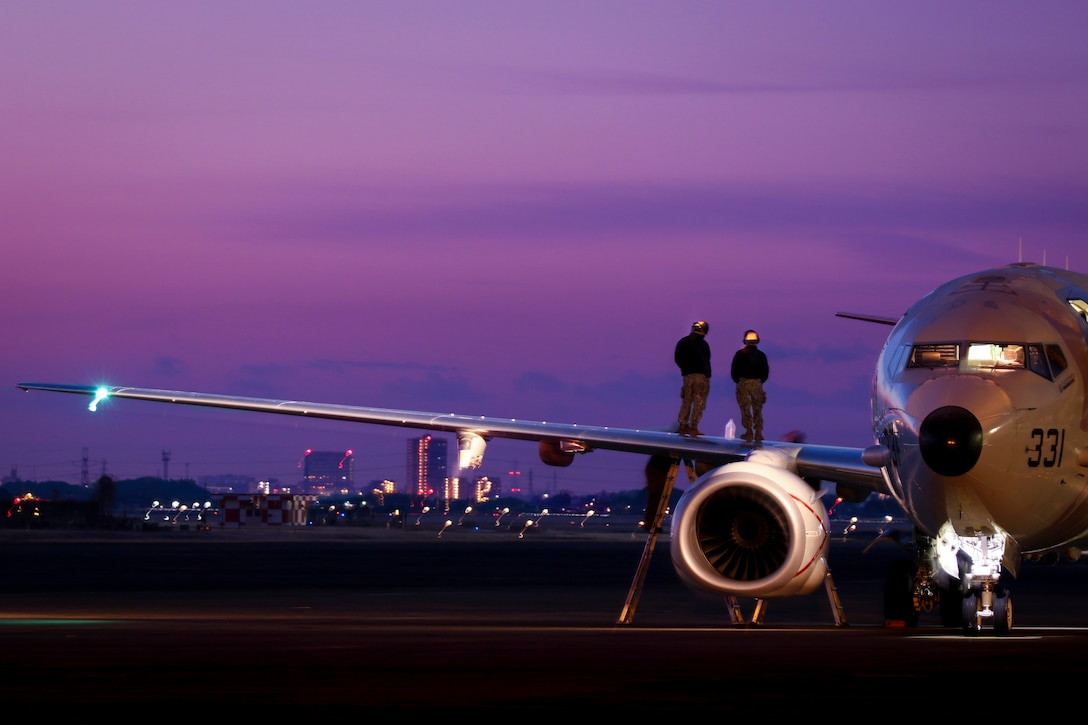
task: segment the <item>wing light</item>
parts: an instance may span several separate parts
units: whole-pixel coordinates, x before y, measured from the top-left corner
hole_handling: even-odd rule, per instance
[[[109,390],[105,387],[100,387],[95,391],[95,396],[88,407],[91,412],[95,412],[99,402],[109,397]]]
[[[458,432],[459,459],[459,469],[474,468],[479,468],[482,464],[483,457],[486,449],[486,439],[480,435],[469,431]]]

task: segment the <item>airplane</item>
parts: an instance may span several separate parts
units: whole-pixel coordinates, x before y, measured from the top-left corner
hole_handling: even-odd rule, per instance
[[[489,439],[498,438],[537,442],[542,462],[561,467],[596,449],[650,455],[652,461],[697,462],[699,470],[671,513],[671,560],[681,580],[699,592],[764,600],[808,594],[828,584],[829,517],[823,498],[831,484],[838,499],[858,503],[874,493],[891,496],[910,521],[910,558],[890,564],[884,586],[884,618],[917,627],[921,613],[939,612],[941,624],[974,636],[984,628],[1006,635],[1013,625],[1010,586],[1023,560],[1077,558],[1088,539],[1088,276],[1044,265],[1021,262],[958,277],[928,292],[897,318],[845,313],[836,315],[893,327],[876,361],[870,399],[874,444],[861,448],[766,440],[756,444],[728,437],[681,435],[674,429],[593,426],[117,386],[19,383],[18,388],[93,396],[91,410],[110,397],[442,431],[457,434],[460,468],[480,467]]]

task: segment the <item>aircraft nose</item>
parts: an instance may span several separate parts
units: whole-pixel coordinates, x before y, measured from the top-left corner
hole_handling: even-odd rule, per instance
[[[981,423],[971,412],[959,406],[942,406],[925,417],[919,429],[919,448],[926,465],[937,474],[945,476],[958,476],[969,472],[978,461],[982,451],[983,439]]]

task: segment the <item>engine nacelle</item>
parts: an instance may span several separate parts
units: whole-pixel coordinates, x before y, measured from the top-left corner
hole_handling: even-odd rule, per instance
[[[798,476],[780,467],[748,461],[724,465],[703,475],[683,494],[674,511],[671,532],[671,549],[673,564],[681,578],[692,588],[710,592],[761,598],[785,597],[809,593],[822,584],[827,572],[827,554],[830,540],[828,514],[816,491]]]
[[[544,439],[539,441],[539,453],[541,461],[549,466],[564,467],[568,466],[573,462],[575,454],[585,452],[587,448],[579,442],[574,441]]]

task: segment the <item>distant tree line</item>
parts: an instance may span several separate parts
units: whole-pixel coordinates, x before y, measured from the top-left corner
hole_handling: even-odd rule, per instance
[[[179,501],[189,505],[210,499],[207,491],[191,480],[167,480],[151,477],[117,481],[108,476],[102,476],[91,486],[74,485],[61,481],[8,481],[0,486],[5,508],[0,524],[9,528],[111,528],[125,525],[128,519],[140,516],[156,501],[165,502]]]

